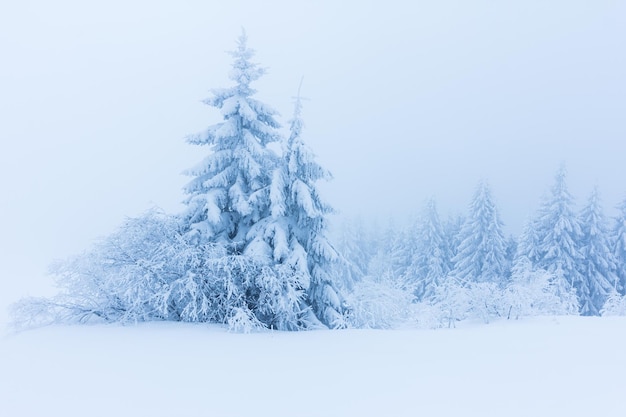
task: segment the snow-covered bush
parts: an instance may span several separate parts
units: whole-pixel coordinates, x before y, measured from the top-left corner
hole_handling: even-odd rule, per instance
[[[406,288],[390,274],[384,273],[376,277],[368,276],[354,284],[353,291],[346,296],[347,301],[350,307],[350,321],[353,327],[366,328],[389,329],[401,326],[414,319],[415,299],[412,288]]]
[[[578,302],[574,287],[560,289],[556,276],[542,269],[533,269],[530,261],[526,257],[522,257],[516,261],[513,268],[511,281],[504,291],[502,301],[503,312],[507,318],[518,318],[526,316],[551,315],[566,315],[578,313]],[[566,284],[564,280],[559,281]]]
[[[468,314],[469,318],[482,320],[484,323],[488,323],[493,319],[503,317],[503,292],[501,287],[495,283],[487,282],[481,282],[477,283],[472,283],[467,287],[469,298],[469,309]]]
[[[14,307],[16,319],[41,324],[58,321],[65,322],[84,322],[96,320],[125,322],[142,321],[150,317],[160,316],[165,320],[169,308],[163,308],[166,293],[172,294],[173,283],[188,280],[192,276],[191,269],[199,266],[201,256],[198,248],[189,247],[177,231],[179,227],[177,219],[154,209],[140,217],[129,219],[114,233],[96,243],[91,249],[64,261],[57,261],[50,269],[61,291],[59,295],[51,299],[25,299]],[[192,290],[193,286],[188,282],[186,288]],[[174,301],[179,304],[183,301],[173,297]]]
[[[472,282],[463,284],[453,277],[449,275],[437,289],[430,305],[439,312],[434,314],[439,317],[440,327],[454,327],[457,321],[478,319],[488,324],[492,318],[502,317],[502,292],[500,288],[497,284],[484,282],[482,283]]]
[[[457,321],[466,320],[480,320],[488,324],[492,319],[505,318],[518,318],[526,316],[578,314],[578,301],[575,290],[561,277],[541,269],[534,270],[527,258],[521,258],[515,263],[510,281],[504,288],[494,283],[482,282],[472,282],[462,283],[453,277],[447,277],[443,283],[439,286],[432,301],[426,304],[430,307],[424,311],[430,319],[435,318],[439,321],[441,327],[453,327]]]
[[[455,327],[455,322],[468,318],[468,313],[471,307],[471,300],[469,290],[452,277],[448,276],[443,281],[436,289],[431,304],[438,311],[437,316],[442,327]]]
[[[626,316],[626,296],[621,295],[616,291],[612,291],[609,295],[603,307],[600,312],[602,316]]]
[[[127,220],[118,231],[97,243],[91,250],[55,265],[52,271],[62,291],[59,295],[51,299],[24,299],[14,307],[16,322],[23,326],[48,324],[58,322],[70,323],[96,321],[125,323],[158,320],[225,323],[235,330],[265,327],[290,330],[305,326],[307,312],[301,309],[302,291],[297,291],[292,283],[298,276],[284,266],[266,264],[253,257],[229,254],[226,248],[213,244],[197,245],[190,242],[187,235],[182,233],[180,219],[153,209],[140,217]]]

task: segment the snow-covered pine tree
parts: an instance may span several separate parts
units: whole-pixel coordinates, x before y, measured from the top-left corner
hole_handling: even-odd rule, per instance
[[[288,268],[297,279],[293,281],[294,287],[291,291],[303,294],[300,301],[301,317],[301,326],[307,328],[318,327],[320,323],[332,328],[346,327],[345,304],[336,284],[336,273],[341,258],[326,236],[327,230],[327,216],[333,212],[332,208],[321,199],[316,184],[319,180],[327,180],[332,178],[331,174],[317,163],[314,155],[301,138],[303,123],[301,116],[302,101],[298,95],[295,102],[294,114],[290,124],[290,135],[283,148],[283,156],[273,173],[270,193],[271,207],[271,214],[253,225],[249,234],[252,239],[249,248],[254,252],[269,253],[274,263]]]
[[[559,294],[568,294],[570,287],[576,288],[577,293],[584,284],[585,279],[581,273],[581,263],[582,257],[580,245],[582,232],[579,221],[573,209],[573,198],[566,186],[566,169],[562,165],[555,176],[555,182],[551,189],[551,193],[543,202],[536,220],[538,246],[536,267],[543,269],[554,275],[554,280],[564,280],[555,284],[559,289]]]
[[[444,230],[439,218],[435,200],[431,198],[426,203],[416,229],[415,244],[411,263],[405,274],[405,280],[415,285],[416,296],[419,301],[432,299],[437,288],[450,271],[449,249],[447,243]]]
[[[492,199],[490,189],[485,181],[481,181],[478,186],[471,202],[468,215],[460,232],[460,242],[457,254],[453,257],[454,267],[451,274],[462,283],[480,282],[504,285],[509,274],[506,257],[506,243],[502,228],[502,224],[495,204]]]
[[[264,70],[251,61],[255,51],[248,49],[246,36],[243,32],[232,54],[234,61],[230,77],[235,83],[234,87],[212,91],[214,96],[205,103],[221,110],[224,121],[189,139],[190,143],[211,146],[212,153],[189,173],[195,177],[184,190],[188,193],[186,220],[189,225],[188,236],[199,244],[216,244],[225,246],[229,255],[253,262],[256,267],[241,272],[250,274],[240,277],[224,277],[246,294],[246,307],[233,312],[230,318],[240,317],[242,322],[258,320],[266,326],[281,329],[311,328],[322,323],[331,327],[342,327],[343,313],[341,299],[330,283],[327,262],[335,261],[336,253],[324,237],[325,216],[331,208],[321,203],[312,182],[329,175],[319,167],[306,159],[309,155],[296,148],[301,124],[299,120],[292,123],[292,131],[285,157],[292,159],[282,171],[275,168],[284,166],[267,144],[281,140],[274,110],[252,97],[255,92],[249,85],[264,74]],[[299,176],[296,181],[280,172]]]
[[[578,290],[579,301],[582,315],[600,315],[600,312],[610,293],[618,287],[618,278],[616,274],[616,263],[612,252],[607,221],[601,208],[599,193],[596,186],[592,192],[586,205],[581,211],[580,218],[582,233],[581,247],[583,280]]]
[[[237,48],[230,53],[234,59],[230,76],[235,86],[225,89],[213,89],[211,98],[206,99],[205,103],[220,110],[224,121],[211,126],[202,133],[188,137],[188,143],[210,146],[211,153],[198,165],[187,172],[193,178],[184,189],[188,197],[185,202],[187,206],[186,215],[190,233],[198,243],[214,242],[226,245],[231,253],[242,253],[250,241],[247,237],[249,229],[253,224],[269,214],[269,187],[271,173],[278,157],[265,145],[280,140],[279,125],[275,118],[276,112],[268,106],[252,97],[256,91],[249,86],[264,74],[265,70],[251,60],[255,51],[247,47],[247,38],[244,31],[238,39]]]
[[[619,212],[617,218],[616,216],[612,232],[612,243],[613,253],[616,263],[616,271],[619,278],[619,283],[617,291],[623,295],[626,291],[626,199],[617,206]]]

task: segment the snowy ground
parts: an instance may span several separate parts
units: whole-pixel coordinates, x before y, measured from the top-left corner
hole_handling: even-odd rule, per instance
[[[363,330],[241,334],[229,333],[216,326],[159,323],[125,327],[113,326],[51,327],[0,338],[0,416],[310,416],[556,416],[626,416],[626,318],[557,317],[509,321],[442,330],[367,331]]]

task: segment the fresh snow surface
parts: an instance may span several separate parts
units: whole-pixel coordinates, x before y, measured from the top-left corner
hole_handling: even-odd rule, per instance
[[[141,324],[136,326],[88,326],[50,327],[4,336],[0,341],[0,416],[152,416],[319,416],[626,416],[626,318],[550,317],[487,324],[464,324],[458,329],[373,331],[361,330],[233,334],[217,326],[164,323]]]

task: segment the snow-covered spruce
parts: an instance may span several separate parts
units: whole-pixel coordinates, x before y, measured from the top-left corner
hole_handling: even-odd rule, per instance
[[[189,144],[211,146],[207,157],[196,166],[188,170],[187,174],[194,177],[184,189],[187,194],[185,220],[189,225],[188,234],[199,243],[212,242],[227,245],[232,253],[242,253],[251,239],[248,235],[251,226],[269,214],[269,188],[271,173],[279,158],[265,145],[280,141],[279,124],[275,117],[277,112],[267,105],[251,97],[257,92],[250,87],[251,82],[258,80],[266,71],[250,60],[254,55],[254,51],[247,47],[247,39],[244,32],[238,40],[237,48],[230,53],[234,58],[230,78],[236,84],[230,88],[212,90],[213,96],[203,102],[220,110],[224,121],[211,126],[201,133],[187,137]]]
[[[534,267],[545,270],[553,275],[556,287],[562,291],[562,297],[567,297],[573,287],[580,297],[580,290],[584,285],[585,277],[581,274],[582,266],[582,255],[581,251],[582,231],[579,220],[574,211],[572,195],[568,191],[565,179],[566,175],[565,167],[561,166],[555,177],[555,181],[550,194],[543,202],[535,222],[537,247],[536,254],[537,259]]]
[[[340,270],[339,265],[343,260],[326,237],[327,225],[327,216],[333,212],[332,208],[322,201],[316,186],[317,181],[331,179],[331,174],[316,163],[314,155],[301,138],[303,123],[301,116],[302,105],[299,95],[295,102],[294,115],[290,122],[290,135],[283,147],[283,155],[273,173],[269,193],[269,215],[261,219],[252,226],[248,235],[252,239],[245,251],[254,256],[259,256],[290,270],[297,278],[294,290],[302,293],[300,308],[303,315],[301,320],[308,327],[314,326],[318,319],[325,325],[333,328],[346,327],[345,303],[335,283],[337,280],[336,271]]]
[[[619,280],[616,273],[617,267],[614,255],[611,249],[610,236],[606,218],[603,213],[597,188],[594,189],[590,196],[587,204],[583,209],[580,215],[582,233],[581,250],[582,257],[581,266],[583,275],[585,279],[579,289],[579,295],[582,315],[600,315],[600,311],[611,293],[619,288]]]
[[[485,181],[481,181],[476,190],[470,205],[468,215],[459,234],[459,246],[456,254],[453,259],[454,267],[451,274],[462,283],[477,282],[493,283],[499,285],[504,286],[509,273],[507,269],[508,263],[506,256],[506,244],[502,228],[502,224],[495,204],[492,199],[490,189]]]
[[[254,52],[246,46],[246,37],[243,33],[233,54],[234,61],[231,79],[237,84],[233,88],[213,91],[214,97],[205,102],[221,110],[224,121],[191,138],[190,143],[210,145],[212,152],[199,166],[189,173],[196,176],[185,189],[188,194],[186,219],[189,223],[188,234],[201,243],[208,242],[225,246],[229,253],[243,255],[274,271],[260,279],[254,276],[246,277],[244,281],[256,280],[256,287],[246,290],[249,295],[248,306],[258,320],[266,326],[281,329],[315,328],[326,326],[333,328],[346,327],[344,302],[333,282],[332,266],[337,260],[336,252],[326,238],[326,216],[333,210],[320,200],[315,184],[317,180],[330,178],[330,174],[320,167],[302,141],[301,103],[297,99],[294,117],[290,124],[290,135],[280,158],[266,145],[281,140],[274,110],[251,97],[255,92],[249,85],[265,72],[251,61]]]
[[[439,217],[434,199],[429,199],[426,204],[421,217],[416,228],[415,246],[412,252],[411,262],[405,273],[404,280],[411,283],[415,286],[415,294],[418,300],[431,300],[434,296],[437,288],[447,276],[451,269],[451,252],[449,244]]]

